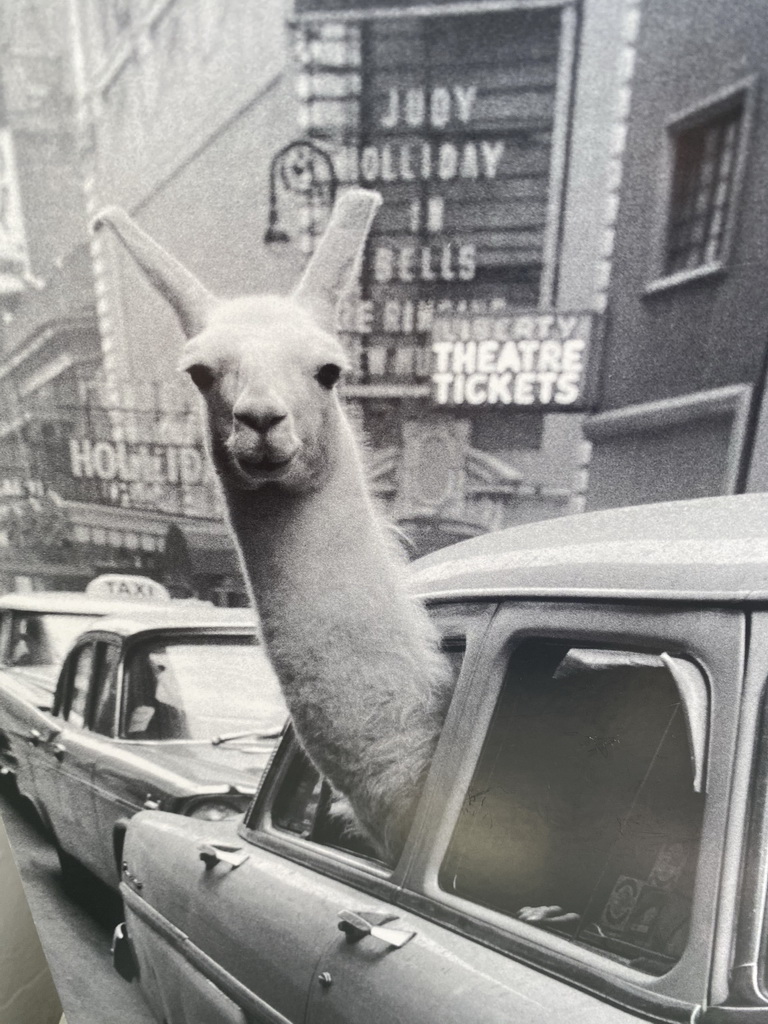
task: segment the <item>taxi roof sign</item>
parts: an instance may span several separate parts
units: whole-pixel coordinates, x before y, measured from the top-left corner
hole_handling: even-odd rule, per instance
[[[114,573],[101,575],[90,581],[84,590],[87,595],[115,600],[146,601],[171,601],[171,596],[169,592],[163,585],[148,577],[143,576]]]

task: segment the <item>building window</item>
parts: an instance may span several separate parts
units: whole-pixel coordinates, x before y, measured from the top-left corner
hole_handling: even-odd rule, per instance
[[[745,111],[745,95],[742,91],[725,107],[720,104],[693,123],[688,119],[672,128],[673,160],[671,191],[663,271],[668,275],[718,265],[724,261],[727,238],[734,211],[740,145],[744,133]]]

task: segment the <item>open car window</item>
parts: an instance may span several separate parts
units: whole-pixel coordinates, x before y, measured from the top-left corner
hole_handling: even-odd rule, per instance
[[[272,808],[272,825],[277,829],[322,845],[375,860],[379,859],[373,847],[357,828],[345,801],[339,799],[325,780],[323,780],[304,752],[297,750],[287,771]]]
[[[566,643],[531,639],[517,646],[509,661],[500,698],[438,878],[443,890],[562,935],[655,974],[665,973],[679,958],[685,948],[704,805],[699,750],[693,750],[690,714],[677,669],[659,654],[579,648]]]
[[[299,748],[294,754],[275,796],[271,810],[271,825],[276,829],[324,846],[360,856],[383,864],[373,847],[357,826],[353,815],[345,800],[339,797],[322,777],[304,752]],[[441,648],[451,667],[455,681],[459,676],[466,649],[466,639],[457,629],[451,629],[441,642]]]

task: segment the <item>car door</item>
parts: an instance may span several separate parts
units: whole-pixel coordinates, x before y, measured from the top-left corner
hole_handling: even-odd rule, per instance
[[[36,758],[38,745],[50,730],[50,717],[47,711],[37,706],[33,695],[11,668],[11,652],[14,644],[13,621],[15,613],[11,610],[4,610],[0,618],[0,772],[14,774],[20,792],[35,803],[36,799],[33,769],[33,762]]]
[[[0,674],[0,768],[7,767],[14,774],[19,792],[31,801],[40,810],[40,803],[36,782],[41,762],[44,756],[44,746],[47,740],[58,732],[58,724],[49,711],[39,708],[31,703],[27,695],[15,685],[13,678]]]
[[[718,928],[714,950],[710,1008],[700,1018],[702,1024],[736,1024],[741,1021],[768,1021],[768,921],[764,909],[768,903],[768,614],[758,607],[750,616],[748,666],[740,707],[741,717],[727,832],[728,836],[723,873],[726,883],[721,888],[718,900]]]
[[[168,1024],[243,1024],[257,1021],[304,1022],[308,989],[321,953],[335,931],[338,911],[353,902],[385,906],[391,914],[398,889],[397,873],[377,860],[362,839],[347,835],[330,808],[327,787],[289,736],[285,739],[271,769],[267,786],[238,836],[231,825],[207,826],[218,845],[204,842],[206,823],[178,820],[162,829],[160,814],[144,829],[130,825],[126,850],[129,877],[123,891],[131,935],[139,952],[142,983]],[[492,605],[465,608],[457,602],[439,617],[444,646],[456,670],[471,660],[492,614]],[[143,831],[147,833],[147,851],[141,851]],[[141,869],[144,855],[151,869]]]
[[[100,638],[97,644],[85,730],[79,737],[79,749],[83,759],[92,763],[89,781],[90,798],[93,806],[93,831],[86,839],[93,852],[91,869],[109,885],[114,886],[119,882],[118,851],[115,844],[115,831],[119,822],[121,827],[142,805],[143,801],[127,803],[125,799],[125,792],[132,769],[131,763],[127,763],[123,747],[117,738],[120,700],[120,670],[122,647],[121,642],[106,635]]]
[[[74,649],[68,657],[63,670],[64,683],[57,697],[54,717],[59,729],[43,744],[36,784],[58,846],[62,850],[92,870],[97,872],[100,862],[99,851],[91,842],[96,833],[95,807],[92,784],[95,763],[102,739],[89,732],[88,725],[93,682],[104,653],[104,644],[90,637]]]
[[[458,1022],[628,1021],[638,1019],[690,1019],[708,998],[718,892],[744,664],[744,620],[741,612],[605,604],[510,602],[499,609],[475,672],[461,676],[403,861],[408,866],[392,907],[372,890],[329,894],[322,952],[310,988],[307,1024]],[[345,932],[338,932],[340,912],[357,915]],[[388,927],[409,937],[401,947],[389,942]],[[394,915],[377,935],[373,914]]]

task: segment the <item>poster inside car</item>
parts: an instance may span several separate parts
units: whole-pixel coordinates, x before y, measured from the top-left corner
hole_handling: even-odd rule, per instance
[[[505,406],[568,411],[588,408],[593,397],[595,314],[588,312],[515,311],[502,309],[497,311],[469,312],[437,316],[432,327],[432,390],[434,403],[443,406]]]

